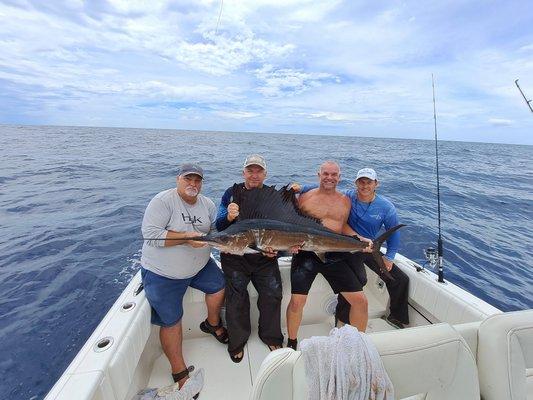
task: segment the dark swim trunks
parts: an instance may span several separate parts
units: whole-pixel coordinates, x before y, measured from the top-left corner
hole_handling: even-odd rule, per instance
[[[312,252],[301,251],[293,256],[291,266],[291,290],[292,294],[298,294],[307,295],[317,274],[321,273],[328,282],[334,293],[347,292],[357,292],[363,290],[363,286],[357,276],[340,254],[330,253],[326,253],[326,262],[324,263]]]

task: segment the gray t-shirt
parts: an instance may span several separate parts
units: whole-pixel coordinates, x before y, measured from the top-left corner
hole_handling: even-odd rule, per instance
[[[199,194],[196,202],[193,206],[185,202],[177,193],[177,189],[173,188],[160,192],[151,200],[146,209],[142,224],[142,233],[144,238],[165,239],[168,230],[179,232],[200,232],[207,235],[213,228],[216,217],[216,207],[212,200]],[[193,277],[205,266],[209,259],[211,247],[194,248],[187,244],[164,247],[164,240],[146,240],[143,245],[141,263],[144,268],[162,276],[173,279],[183,279]]]

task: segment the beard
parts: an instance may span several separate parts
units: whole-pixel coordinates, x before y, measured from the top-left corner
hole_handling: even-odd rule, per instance
[[[199,193],[198,189],[193,187],[186,187],[184,191],[186,195],[193,197],[197,196]]]

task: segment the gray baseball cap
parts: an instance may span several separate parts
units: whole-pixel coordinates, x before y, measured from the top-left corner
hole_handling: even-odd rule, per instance
[[[266,162],[263,156],[257,154],[253,154],[248,156],[245,160],[243,167],[244,168],[249,167],[247,166],[255,165],[259,166],[265,170],[267,169]]]
[[[370,168],[362,168],[364,169],[360,169],[357,174],[356,181],[359,179],[364,177],[373,180],[377,180],[377,175],[374,169]]]
[[[200,176],[203,180],[203,170],[199,165],[191,163],[186,163],[182,165],[181,165],[178,172],[178,176],[184,176],[194,174]]]

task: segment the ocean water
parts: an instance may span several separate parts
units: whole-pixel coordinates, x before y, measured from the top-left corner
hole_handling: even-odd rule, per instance
[[[327,159],[337,160],[342,168],[341,188],[350,188],[357,169],[367,166],[376,168],[381,184],[379,191],[394,202],[402,222],[409,225],[402,230],[401,253],[420,263],[424,263],[422,249],[437,242],[434,144],[430,141],[345,137],[105,128],[5,126],[0,126],[0,374],[0,397],[12,399],[42,399],[70,362],[139,267],[141,244],[140,224],[146,204],[157,192],[174,186],[177,167],[181,162],[194,161],[204,166],[206,174],[203,192],[217,203],[225,189],[241,179],[241,168],[244,156],[257,151],[266,157],[269,165],[267,184],[314,183],[318,164]],[[439,146],[443,236],[445,248],[445,278],[505,311],[533,308],[532,248],[533,236],[533,146],[451,142],[441,142]]]

